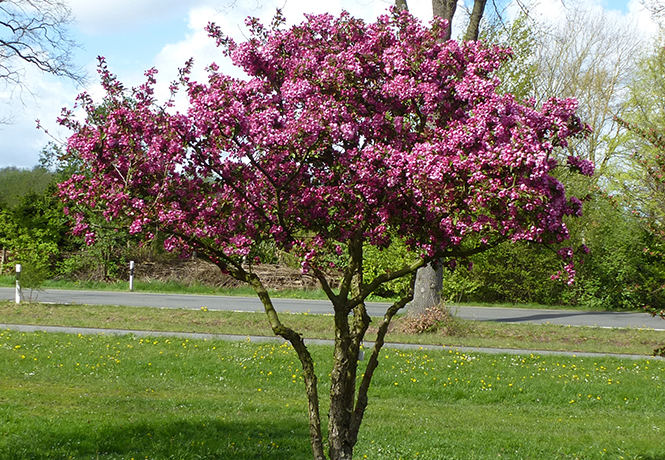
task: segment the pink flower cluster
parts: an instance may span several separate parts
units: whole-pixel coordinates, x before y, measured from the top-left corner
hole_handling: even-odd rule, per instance
[[[181,80],[191,102],[187,113],[173,113],[170,103],[158,107],[153,96],[155,70],[149,71],[144,85],[128,92],[100,61],[100,74],[107,97],[98,105],[83,93],[77,103],[89,114],[84,122],[77,122],[69,111],[63,114],[62,123],[73,130],[67,152],[81,164],[83,172],[61,184],[61,194],[74,208],[99,210],[110,221],[125,222],[132,233],[143,234],[156,227],[170,236],[165,242],[166,249],[190,248],[221,262],[249,256],[265,240],[302,257],[303,268],[329,266],[332,255],[353,244],[387,245],[397,235],[422,256],[432,258],[505,240],[559,242],[569,238],[563,216],[580,214],[581,202],[567,197],[562,184],[550,173],[557,164],[551,152],[587,129],[575,115],[577,105],[573,99],[550,99],[542,108],[521,104],[510,94],[498,94],[495,72],[511,52],[477,42],[441,41],[442,23],[428,28],[404,11],[368,24],[347,14],[308,16],[304,23],[285,29],[278,23],[267,29],[255,20],[248,22],[253,35],[245,43],[236,44],[211,23],[209,31],[233,62],[247,73],[247,79],[231,78],[211,64],[207,83],[191,81],[186,67]],[[567,165],[584,174],[593,174],[593,164],[571,157]]]

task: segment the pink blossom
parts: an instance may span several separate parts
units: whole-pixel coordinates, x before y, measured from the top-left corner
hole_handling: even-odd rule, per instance
[[[593,162],[589,160],[578,158],[580,157],[569,156],[567,161],[569,166],[573,168],[582,174],[588,176],[592,176],[594,172],[595,166]]]
[[[77,106],[89,115],[82,120],[74,117],[72,110],[63,110],[60,122],[72,130],[66,153],[80,165],[82,170],[60,185],[60,195],[77,219],[75,233],[88,234],[90,210],[146,239],[157,229],[167,235],[166,250],[196,251],[225,267],[240,263],[267,242],[299,258],[304,271],[330,267],[332,254],[340,270],[350,265],[351,246],[387,246],[396,236],[407,242],[408,249],[428,260],[446,257],[463,259],[466,250],[486,248],[505,240],[557,244],[570,238],[563,218],[581,215],[581,200],[569,196],[552,171],[558,166],[553,152],[587,129],[575,114],[577,103],[572,99],[549,99],[541,108],[496,91],[500,81],[494,76],[511,51],[477,42],[439,41],[442,22],[431,28],[404,12],[366,23],[350,16],[312,15],[290,28],[266,28],[256,20],[249,20],[251,38],[240,44],[226,37],[212,24],[207,30],[223,51],[247,76],[241,79],[222,74],[214,63],[208,67],[208,81],[196,82],[190,78],[191,62],[186,63],[179,88],[190,100],[185,112],[176,112],[171,102],[158,106],[154,93],[157,70],[147,70],[145,83],[131,90],[123,86],[100,59],[99,73],[105,98],[98,104],[85,92],[77,98]],[[567,166],[583,174],[593,174],[592,163],[570,156]],[[560,254],[567,265],[572,257],[567,251]],[[568,267],[565,271],[571,278],[575,269]]]
[[[84,238],[85,242],[86,245],[90,246],[94,244],[96,240],[96,236],[94,232],[88,231],[87,231]]]

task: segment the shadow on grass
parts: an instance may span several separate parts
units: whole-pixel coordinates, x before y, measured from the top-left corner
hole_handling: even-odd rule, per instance
[[[44,426],[32,433],[15,433],[0,439],[0,458],[21,460],[55,458],[116,460],[121,459],[216,459],[311,459],[308,430],[306,424],[281,420],[277,423],[268,421],[260,425],[211,420],[205,421],[181,421],[146,423],[131,423],[127,425],[81,426]]]

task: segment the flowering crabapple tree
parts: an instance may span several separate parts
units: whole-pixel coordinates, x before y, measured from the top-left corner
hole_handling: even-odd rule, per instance
[[[351,459],[368,401],[368,390],[391,319],[412,299],[413,290],[386,310],[364,372],[357,381],[359,352],[371,321],[364,303],[383,283],[402,277],[414,278],[417,269],[435,260],[461,259],[512,239],[557,243],[569,238],[563,217],[580,214],[581,201],[566,197],[563,185],[553,176],[553,150],[587,129],[575,115],[576,101],[551,99],[539,108],[520,104],[510,95],[497,95],[494,73],[511,52],[477,42],[442,41],[448,24],[440,19],[426,27],[408,13],[395,11],[369,24],[344,13],[338,18],[328,15],[308,16],[302,24],[286,28],[279,13],[270,27],[249,18],[250,38],[237,44],[212,23],[207,30],[225,54],[248,75],[245,79],[231,78],[211,64],[207,83],[191,81],[188,63],[175,87],[184,87],[190,101],[186,113],[176,112],[172,101],[160,106],[153,95],[156,70],[147,71],[147,83],[129,91],[110,73],[102,59],[99,70],[106,97],[98,105],[85,93],[76,102],[88,116],[79,122],[71,111],[63,111],[62,123],[73,130],[67,152],[81,164],[80,172],[61,184],[61,194],[76,222],[75,231],[93,243],[96,231],[88,216],[97,213],[113,224],[126,226],[130,233],[153,239],[155,229],[167,235],[165,249],[196,252],[257,291],[274,333],[291,343],[302,364],[309,409],[309,425],[314,459],[325,458],[315,365],[301,335],[282,322],[255,268],[259,246],[267,242],[298,257],[304,270],[316,277],[333,305],[335,330],[327,442],[330,459]],[[363,281],[364,248],[385,248],[398,237],[418,256],[415,262]],[[591,165],[572,157],[567,166],[591,174]],[[332,268],[342,275],[339,286],[331,286],[326,275]]]

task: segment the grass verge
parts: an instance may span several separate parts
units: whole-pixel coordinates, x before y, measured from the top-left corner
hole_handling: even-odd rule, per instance
[[[452,327],[442,327],[434,332],[415,334],[400,332],[406,318],[397,318],[388,338],[389,342],[458,346],[508,348],[578,352],[621,353],[648,355],[665,340],[665,333],[646,329],[618,329],[465,321],[457,319]],[[155,308],[83,305],[16,304],[5,301],[0,303],[0,323],[21,324],[157,331],[192,332],[219,334],[254,335],[273,335],[264,314],[180,309],[159,309]],[[334,335],[332,317],[324,315],[290,314],[281,313],[280,317],[285,324],[309,338],[332,339]],[[375,331],[371,327],[366,340],[375,340]]]
[[[16,460],[49,458],[118,460],[143,459],[311,459],[301,367],[294,352],[286,345],[150,338],[73,335],[0,331],[0,458]],[[370,392],[370,404],[356,449],[356,458],[387,459],[627,459],[662,460],[665,456],[662,437],[665,427],[663,380],[665,376],[665,361],[525,355],[517,356],[442,351],[404,351],[385,349]],[[330,347],[311,347],[320,374],[320,394],[326,395],[331,355]]]
[[[148,282],[136,280],[134,284],[134,291],[139,292],[164,293],[193,294],[233,296],[248,296],[255,297],[256,293],[250,287],[218,288],[200,284],[187,284],[171,282],[152,281]],[[128,282],[108,282],[86,281],[46,280],[41,289],[82,290],[109,291],[129,291]],[[328,299],[322,290],[269,290],[272,297],[282,298],[321,299]],[[0,276],[0,287],[15,287],[15,278],[11,276]]]

